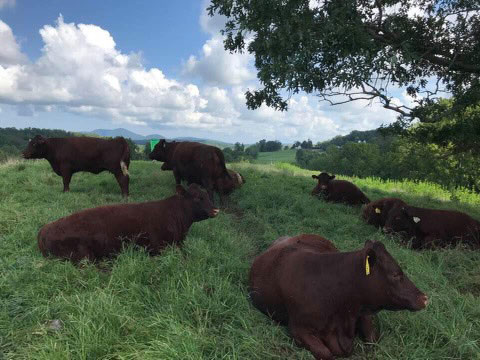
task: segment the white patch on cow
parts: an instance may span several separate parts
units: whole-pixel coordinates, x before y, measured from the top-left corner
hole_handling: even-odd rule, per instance
[[[328,186],[326,185],[321,185],[320,188],[324,190],[328,188]]]
[[[128,168],[127,167],[125,162],[123,161],[121,161],[120,164],[122,172],[124,176],[129,176]]]
[[[416,223],[420,222],[421,219],[418,217],[413,217],[413,221]]]

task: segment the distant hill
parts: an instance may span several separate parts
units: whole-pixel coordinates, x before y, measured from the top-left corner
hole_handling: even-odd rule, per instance
[[[145,136],[133,132],[123,128],[120,128],[111,130],[105,129],[96,129],[88,133],[93,134],[100,136],[111,137],[122,136],[126,138],[129,138],[139,145],[144,145],[151,139],[165,139],[166,137],[162,135],[158,134],[153,134]],[[178,138],[169,139],[167,140],[184,141],[193,141],[215,146],[222,148],[229,147],[233,147],[233,144],[215,140],[199,138],[195,137],[176,137]]]

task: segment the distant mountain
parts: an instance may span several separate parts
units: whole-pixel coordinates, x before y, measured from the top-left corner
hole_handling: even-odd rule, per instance
[[[93,134],[100,136],[111,137],[122,136],[126,138],[130,138],[132,140],[137,144],[141,145],[145,145],[151,139],[165,139],[165,136],[158,134],[153,134],[145,136],[138,134],[123,128],[120,128],[111,130],[105,129],[97,129],[88,133]],[[215,146],[222,148],[229,147],[233,147],[233,144],[220,141],[200,138],[194,137],[178,137],[170,140],[181,141],[193,141]]]

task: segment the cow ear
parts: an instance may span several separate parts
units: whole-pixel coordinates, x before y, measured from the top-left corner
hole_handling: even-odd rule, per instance
[[[313,180],[314,179],[317,179],[319,177],[316,175],[312,175]]]
[[[331,180],[335,179],[335,175],[330,175],[332,176],[329,176],[330,181]]]
[[[187,192],[183,186],[181,185],[176,185],[176,194],[183,196],[185,196]]]

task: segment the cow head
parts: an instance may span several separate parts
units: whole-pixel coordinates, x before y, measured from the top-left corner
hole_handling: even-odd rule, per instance
[[[403,271],[381,242],[366,241],[364,248],[361,252],[362,256],[360,263],[362,275],[367,283],[367,295],[370,304],[367,308],[371,306],[370,310],[377,311],[382,309],[393,310],[404,310],[417,311],[425,308],[428,303],[428,297],[416,287]]]
[[[217,208],[215,208],[206,191],[202,190],[199,185],[195,184],[191,184],[186,190],[182,185],[177,185],[176,190],[177,194],[190,201],[192,207],[193,221],[199,221],[204,220],[210,217],[214,217],[221,211]]]
[[[410,236],[414,236],[418,227],[418,223],[422,220],[420,218],[415,216],[411,212],[410,207],[403,205],[398,205],[393,208],[390,212],[387,220],[384,227],[384,231],[388,233],[399,233]]]
[[[365,205],[362,211],[362,216],[365,221],[369,224],[377,226],[380,225],[381,221],[382,211],[383,211],[382,207],[377,204],[373,204],[372,203]]]
[[[171,149],[171,147],[175,145],[175,142],[172,142],[168,143],[165,139],[161,139],[155,146],[151,153],[149,154],[149,158],[152,160],[156,160],[164,162],[168,162],[168,155]]]
[[[45,157],[47,153],[47,149],[46,138],[40,135],[36,135],[33,139],[30,140],[26,148],[23,153],[23,157],[26,159],[36,159],[45,158]]]
[[[311,195],[316,195],[327,190],[329,182],[335,178],[335,175],[330,175],[327,173],[323,172],[318,175],[312,175],[312,178],[318,180],[318,184],[317,185],[312,191]]]

